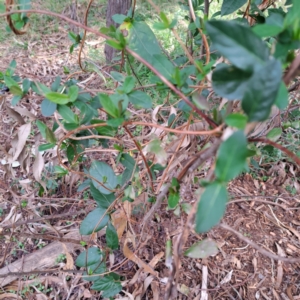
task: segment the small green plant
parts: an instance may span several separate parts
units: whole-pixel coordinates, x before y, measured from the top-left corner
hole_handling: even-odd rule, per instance
[[[66,261],[66,255],[65,254],[61,254],[56,258],[56,262],[57,264],[62,263]]]
[[[248,161],[257,154],[255,143],[264,143],[261,153],[267,162],[280,161],[283,152],[299,164],[299,159],[276,141],[282,136],[282,128],[273,128],[264,138],[251,138],[248,134],[255,124],[267,120],[274,105],[282,111],[288,104],[287,84],[297,75],[297,68],[293,66],[296,54],[294,50],[300,47],[300,0],[287,1],[288,9],[276,8],[261,10],[254,0],[243,13],[235,13],[245,5],[245,0],[224,0],[220,10],[210,17],[207,1],[195,0],[191,2],[182,1],[184,13],[189,12],[187,17],[189,40],[182,44],[176,33],[177,19],[162,11],[155,15],[153,27],[157,33],[156,37],[150,25],[133,15],[134,7],[126,15],[118,14],[112,17],[119,27],[101,28],[100,33],[92,29],[85,29],[106,40],[107,44],[120,52],[121,64],[109,74],[112,78],[107,82],[115,87],[110,93],[104,91],[95,95],[81,88],[73,78],[63,83],[59,75],[50,86],[26,78],[22,80],[13,75],[17,64],[13,61],[7,71],[0,74],[0,81],[6,84],[13,95],[12,104],[16,104],[31,91],[42,97],[41,112],[45,119],[57,115],[51,126],[39,120],[35,123],[43,139],[39,152],[57,148],[59,166],[46,169],[43,179],[46,188],[53,191],[58,188],[57,180],[82,167],[82,171],[75,171],[86,179],[78,187],[79,192],[87,189],[96,206],[80,223],[80,235],[91,235],[101,230],[105,230],[106,243],[103,248],[89,247],[76,258],[76,266],[87,269],[83,279],[92,282],[92,289],[101,291],[104,298],[113,297],[122,290],[121,278],[118,274],[108,271],[107,254],[119,249],[119,236],[114,224],[113,215],[116,201],[133,201],[144,192],[150,195],[148,201],[158,210],[162,200],[167,199],[168,208],[178,215],[181,209],[193,214],[194,228],[198,234],[206,233],[218,224],[224,215],[229,198],[227,190],[228,183],[241,174],[249,171]],[[177,174],[170,179],[168,170],[170,157],[164,146],[173,142],[175,134],[209,136]],[[209,159],[215,161],[213,171],[207,180],[194,181],[203,188],[194,209],[180,203],[180,190],[183,178],[203,164]],[[191,247],[183,254],[195,258],[204,258],[215,253],[216,243],[206,240]],[[115,152],[113,168],[106,158],[86,159],[87,154],[94,146]],[[133,115],[132,109],[148,111],[159,103],[163,109],[152,118],[153,122],[140,120],[139,114]],[[157,37],[175,36],[177,43],[174,57],[166,55],[166,48],[172,48],[174,42],[161,46]],[[182,124],[189,120],[189,124],[205,123],[208,130],[197,131],[183,130]],[[70,32],[69,36],[73,42],[70,52],[82,42],[82,35]],[[151,127],[160,132],[143,140],[142,132],[144,127]],[[163,189],[155,190],[159,172],[168,180]],[[225,101],[224,108],[219,110],[215,99],[207,99],[212,92]],[[141,84],[140,75],[147,82],[151,83],[151,93]],[[126,133],[130,141],[130,147],[119,137],[120,132]],[[54,133],[58,127],[62,127],[65,136],[58,139]],[[238,111],[233,110],[233,101],[240,101]],[[18,13],[13,26],[20,26],[20,17]],[[61,253],[56,262],[63,262],[67,257]],[[145,219],[153,217],[155,210],[150,210]],[[39,191],[40,196],[44,194],[44,185]],[[296,137],[289,133],[288,140]],[[135,206],[136,211],[146,209]],[[210,250],[202,249],[208,245]],[[144,178],[139,178],[141,172]]]

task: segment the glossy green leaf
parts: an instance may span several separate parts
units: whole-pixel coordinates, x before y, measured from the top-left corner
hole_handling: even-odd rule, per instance
[[[68,131],[69,131],[73,130],[79,127],[79,123],[64,123],[64,128]]]
[[[6,86],[10,88],[14,86],[17,87],[19,87],[21,91],[22,91],[18,84],[12,77],[8,76],[4,76],[4,79]]]
[[[217,155],[216,165],[215,172],[216,178],[220,181],[226,182],[231,180],[241,173],[245,169],[246,163],[246,159],[248,156],[247,139],[242,130],[235,132],[228,138],[222,143],[218,150]]]
[[[37,119],[36,124],[43,138],[46,139],[46,128],[47,128],[46,124],[45,124],[39,120],[38,121]]]
[[[196,243],[187,250],[184,253],[184,255],[191,258],[202,259],[208,258],[210,256],[215,256],[219,252],[217,243],[211,239],[209,238],[208,238]]]
[[[31,81],[29,79],[25,78],[22,83],[22,87],[23,91],[24,94],[28,93],[29,90],[31,86]]]
[[[143,108],[147,109],[152,107],[152,100],[150,96],[144,92],[143,92],[139,90],[135,90],[128,94],[128,98],[131,103],[136,107],[134,108]]]
[[[120,158],[120,163],[126,168],[123,173],[122,176],[122,180],[121,184],[123,185],[125,184],[131,179],[133,172],[138,170],[138,168],[135,161],[133,157],[126,153],[122,153],[122,154]]]
[[[16,60],[12,60],[9,65],[9,66],[6,71],[5,74],[5,75],[9,77],[13,76],[14,72],[15,72],[16,66],[17,65]]]
[[[123,50],[124,46],[120,45],[122,44],[114,40],[107,40],[106,43],[113,48],[117,50]]]
[[[174,190],[170,189],[169,191],[168,200],[168,206],[170,209],[174,209],[178,204],[180,199],[180,195],[178,191],[176,193]]]
[[[74,85],[72,86],[70,86],[68,92],[69,102],[74,102],[76,100],[78,96],[79,90],[78,86]]]
[[[99,135],[106,136],[110,136],[114,137],[115,136],[117,131],[115,127],[109,126],[100,126],[95,128],[97,131]],[[104,121],[100,120],[91,120],[91,124],[101,124],[105,123]]]
[[[250,81],[248,82],[248,86],[242,101],[242,107],[248,117],[250,122],[255,121],[263,121],[267,119],[270,113],[272,105],[275,104],[281,81],[282,76],[281,63],[277,60],[270,60],[265,66],[257,70]]]
[[[57,76],[54,81],[51,85],[51,90],[55,92],[57,91],[60,86],[61,81],[61,77],[59,76]]]
[[[51,91],[51,89],[50,89],[46,86],[45,85],[38,82],[31,82],[31,87],[33,91],[39,95],[43,96],[47,93],[50,93]]]
[[[111,249],[111,250],[115,250],[118,249],[119,245],[119,241],[117,232],[114,226],[109,222],[106,229],[106,239],[107,247]]]
[[[118,183],[117,178],[111,167],[107,164],[103,162],[97,161],[93,161],[91,167],[89,171],[90,174],[94,179],[92,179],[94,185],[96,189],[98,189],[101,193],[105,194],[109,194],[112,192],[107,189],[106,190],[105,186],[111,190],[115,189]],[[105,187],[96,182],[95,179],[98,181],[102,183]]]
[[[106,226],[109,220],[109,216],[106,213],[106,209],[100,208],[100,207],[95,209],[87,215],[80,225],[80,234],[85,235],[89,235],[93,233],[93,232],[97,232]]]
[[[174,68],[171,62],[164,56],[157,40],[154,34],[150,28],[145,22],[141,22],[133,21],[131,26],[128,32],[128,47],[132,50],[140,55],[144,59],[149,63],[155,67],[161,74],[169,80],[171,80]]]
[[[239,129],[244,129],[246,125],[248,120],[247,116],[237,113],[233,113],[226,116],[225,121],[225,122],[228,126],[235,127]]]
[[[133,76],[130,76],[126,77],[124,82],[121,88],[122,91],[126,94],[130,93],[133,89],[135,85],[136,80],[135,79]]]
[[[45,129],[46,139],[48,143],[56,143],[56,138],[52,130],[47,127]]]
[[[86,281],[93,282],[97,281],[98,280],[100,276],[94,276],[97,275],[102,275],[107,272],[106,262],[102,262],[100,263],[96,263],[87,267],[86,269],[87,271],[83,273],[82,279]]]
[[[65,121],[71,123],[76,123],[77,121],[77,117],[69,107],[65,105],[59,105],[57,109],[58,112],[64,120]]]
[[[122,14],[116,14],[112,16],[113,21],[118,24],[122,24],[127,17],[128,16],[126,16]]]
[[[50,92],[45,94],[45,97],[52,102],[63,105],[69,103],[70,101],[69,96],[65,94],[63,94],[56,92]]]
[[[120,281],[116,281],[112,276],[108,275],[102,277],[96,281],[94,283],[92,287],[91,287],[93,290],[102,291],[102,296],[103,298],[107,298],[112,297],[119,293],[122,289],[122,285],[121,285]]]
[[[268,132],[267,137],[269,139],[275,142],[280,139],[282,133],[282,129],[280,127],[278,128],[274,128]]]
[[[282,81],[279,88],[275,102],[275,105],[281,110],[285,109],[287,107],[288,103],[288,91],[286,86],[283,81]]]
[[[238,68],[244,70],[252,70],[259,66],[263,65],[269,58],[269,52],[267,47],[263,41],[258,36],[254,34],[250,28],[236,22],[212,20],[206,23],[206,28],[215,49],[216,49],[234,65]]]
[[[79,267],[85,267],[90,266],[97,263],[100,263],[103,257],[102,251],[99,248],[95,247],[89,247],[88,250],[81,253],[80,254],[77,258],[75,264]]]
[[[91,182],[90,187],[90,191],[93,198],[96,202],[99,208],[107,209],[114,201],[116,197],[113,193],[109,194],[105,194],[101,193]]]
[[[56,108],[57,104],[48,100],[49,99],[44,99],[42,102],[41,107],[42,115],[45,117],[49,117],[53,115],[56,110]]]
[[[22,96],[20,95],[16,95],[12,98],[11,102],[12,106],[14,106],[18,104],[18,103],[22,98]],[[12,89],[9,90],[12,92]]]
[[[223,0],[222,6],[221,9],[221,15],[224,16],[230,14],[234,12],[244,5],[246,2],[247,4],[247,0]]]
[[[106,123],[110,126],[114,128],[116,128],[123,124],[123,122],[126,120],[123,118],[117,118],[116,119],[106,120],[108,121]]]
[[[54,143],[46,143],[48,144],[43,144],[39,145],[38,149],[40,153],[41,152],[42,152],[53,148],[57,145]]]
[[[275,36],[280,33],[283,29],[282,27],[266,24],[258,24],[253,27],[252,26],[252,30],[257,36],[262,37],[266,37]]]
[[[239,100],[243,97],[249,81],[253,73],[250,71],[245,71],[237,68],[233,66],[222,64],[215,69],[212,76],[213,88],[216,93],[220,96],[225,97],[229,100]]]
[[[228,198],[226,187],[222,183],[215,182],[208,186],[205,190],[202,195],[196,211],[195,228],[196,232],[203,233],[209,231],[213,226],[217,225],[225,213],[226,205]]]
[[[108,95],[104,94],[99,94],[100,102],[103,107],[108,114],[115,118],[117,118],[121,115],[119,115],[119,110],[116,106],[114,102],[112,101]]]

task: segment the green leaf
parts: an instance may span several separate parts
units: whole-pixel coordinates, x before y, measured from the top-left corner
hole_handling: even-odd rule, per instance
[[[56,143],[56,138],[52,130],[50,130],[47,126],[45,129],[46,139],[46,141],[49,143]]]
[[[179,192],[175,192],[174,190],[170,188],[168,198],[168,207],[171,209],[173,209],[178,205],[180,198]]]
[[[281,63],[277,60],[269,60],[265,66],[257,70],[250,81],[248,82],[248,86],[242,101],[242,107],[248,117],[250,122],[255,121],[262,121],[268,118],[271,110],[272,105],[275,103],[280,85],[282,76]]]
[[[99,191],[91,182],[90,185],[90,191],[93,198],[96,202],[99,208],[107,209],[114,201],[116,197],[115,197],[114,193],[108,194],[104,194]]]
[[[58,105],[57,112],[61,115],[64,120],[65,121],[71,123],[77,123],[78,119],[77,117],[69,107],[65,105]]]
[[[138,170],[138,168],[136,165],[136,163],[133,157],[126,153],[122,153],[120,160],[121,164],[126,168],[122,175],[122,180],[121,184],[124,185],[127,181],[131,179],[132,175],[135,170]]]
[[[9,65],[9,66],[6,71],[5,74],[5,75],[9,77],[13,76],[13,75],[15,71],[16,67],[17,63],[16,65],[16,60],[12,60]]]
[[[106,187],[111,190],[115,189],[118,183],[117,178],[111,167],[107,164],[103,162],[97,161],[93,161],[91,167],[89,171],[90,175],[95,178],[95,179],[92,179],[94,185],[96,189],[98,189],[101,193],[106,194],[106,195],[111,193],[112,192],[105,188]],[[96,180],[102,183],[105,187],[104,187],[95,181]]]
[[[102,296],[103,298],[107,298],[115,296],[117,294],[122,290],[122,286],[120,282],[119,281],[115,281],[113,277],[111,275],[107,275],[103,277],[94,282],[93,286],[91,287],[93,290],[102,291]]]
[[[29,90],[31,85],[31,81],[29,79],[25,78],[22,83],[22,87],[23,91],[24,94],[28,93]]]
[[[51,92],[51,89],[50,89],[46,86],[38,82],[31,82],[31,87],[33,91],[39,95],[43,96],[47,93]]]
[[[68,95],[59,93],[57,92],[48,92],[50,93],[46,93],[45,96],[47,99],[57,104],[61,104],[62,105],[66,104],[70,102],[70,99]]]
[[[114,137],[115,136],[117,131],[116,128],[115,128],[111,126],[100,126],[95,128],[97,131],[99,135],[106,136],[110,136]],[[91,120],[91,124],[102,124],[107,122],[100,120]]]
[[[54,143],[49,143],[40,145],[39,146],[38,148],[39,152],[42,152],[53,148],[57,145]]]
[[[46,139],[46,128],[47,128],[46,124],[45,124],[39,120],[38,121],[37,119],[36,124],[43,138]]]
[[[104,94],[99,94],[100,102],[103,107],[108,114],[115,118],[118,118],[120,116],[118,107],[116,107],[114,102],[112,101],[108,95]]]
[[[197,243],[196,243],[187,250],[184,253],[184,255],[191,258],[202,259],[208,258],[210,256],[214,256],[219,252],[217,243],[211,239],[209,238],[207,238],[203,240]]]
[[[59,76],[58,75],[55,79],[55,80],[51,85],[51,90],[55,92],[57,91],[60,86],[61,81],[61,77]]]
[[[114,40],[107,40],[106,43],[113,48],[117,50],[123,50],[124,46],[122,45],[118,42]]]
[[[15,86],[19,87],[18,83],[11,77],[9,76],[4,76],[4,80],[7,87],[11,88],[11,87]]]
[[[275,105],[281,110],[285,109],[287,107],[288,103],[288,91],[286,86],[283,81],[282,81],[279,88],[275,102]]]
[[[246,2],[247,4],[247,0],[223,0],[222,6],[221,9],[221,16],[229,15],[230,14],[234,12],[244,5]]]
[[[80,226],[80,234],[85,235],[89,235],[93,233],[93,232],[97,232],[106,226],[109,220],[109,216],[106,213],[106,209],[101,208],[99,207],[94,210],[88,214],[84,220],[82,222]]]
[[[126,120],[123,118],[119,118],[115,119],[107,120],[108,121],[106,123],[110,126],[114,128],[116,128],[123,124],[123,122]]]
[[[282,129],[280,128],[274,128],[268,132],[267,137],[269,139],[272,141],[276,142],[281,136],[282,133]]]
[[[12,93],[14,95],[22,97],[21,96],[23,95],[23,91],[22,90],[18,85],[13,85],[15,86],[11,86],[9,87],[10,93]],[[21,99],[20,97],[19,100]]]
[[[111,250],[115,250],[118,249],[119,245],[119,241],[117,232],[113,225],[109,222],[106,229],[106,239],[107,247],[111,249]]]
[[[69,131],[73,130],[79,127],[79,124],[77,123],[64,123],[64,128]]]
[[[100,263],[102,261],[103,257],[102,251],[99,248],[95,247],[89,247],[88,250],[81,253],[80,254],[77,258],[75,264],[79,267],[85,267],[90,266],[94,264]]]
[[[253,73],[249,71],[244,71],[233,66],[222,64],[215,69],[212,76],[213,88],[216,93],[220,96],[225,97],[229,100],[239,100],[243,97],[249,81]]]
[[[174,68],[171,62],[164,56],[157,40],[154,34],[150,28],[145,22],[141,22],[133,21],[128,31],[128,35],[127,39],[129,48],[140,55],[144,59],[149,63],[155,67],[161,74],[169,80],[171,80]]]
[[[14,106],[22,99],[22,96],[20,95],[15,95],[12,99],[11,103],[13,107]],[[11,89],[10,90],[11,92]]]
[[[246,160],[248,156],[247,139],[243,131],[238,131],[233,133],[230,137],[223,142],[218,150],[217,155],[217,159],[216,163],[215,174],[218,180],[226,182],[231,180],[241,173],[245,168],[246,164]]]
[[[78,86],[74,85],[72,86],[70,86],[68,92],[69,102],[74,102],[76,100],[78,96],[79,90]]]
[[[56,108],[57,104],[48,100],[49,99],[44,99],[42,102],[41,107],[42,115],[45,117],[49,117],[53,115],[56,110]]]
[[[226,116],[225,121],[225,122],[228,126],[235,127],[239,129],[244,129],[246,125],[248,120],[247,116],[237,113],[233,113]]]
[[[252,30],[257,36],[262,37],[266,37],[275,36],[279,34],[283,29],[282,27],[266,24],[258,24],[253,27],[252,26]]]
[[[214,47],[234,65],[238,68],[244,70],[252,70],[259,66],[264,64],[269,58],[269,52],[267,47],[263,41],[258,36],[254,34],[250,28],[236,22],[212,20],[206,23],[206,28]]]
[[[196,232],[201,233],[207,232],[214,226],[218,224],[225,212],[226,207],[226,203],[228,199],[227,191],[225,186],[218,182],[214,182],[206,188],[202,195],[196,211],[195,228]]]
[[[169,28],[169,26],[167,26],[162,22],[157,22],[153,24],[153,28],[157,30],[165,30]]]
[[[126,16],[122,14],[116,14],[112,16],[113,21],[118,24],[122,24],[127,17],[128,16]]]
[[[144,92],[143,92],[139,90],[135,90],[128,94],[128,98],[130,102],[134,105],[135,108],[143,108],[147,109],[152,107],[152,100],[150,96]]]
[[[121,88],[122,91],[126,94],[130,93],[133,89],[135,85],[135,78],[133,76],[129,76],[127,77],[126,77],[124,82]]]

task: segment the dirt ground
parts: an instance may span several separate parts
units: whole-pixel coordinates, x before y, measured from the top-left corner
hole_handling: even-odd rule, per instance
[[[42,299],[100,299],[98,292],[90,290],[91,283],[82,280],[74,261],[81,249],[79,243],[78,230],[80,223],[95,204],[91,199],[84,199],[84,192],[78,193],[70,182],[76,182],[79,178],[68,179],[69,181],[57,180],[53,194],[38,196],[32,173],[33,156],[29,153],[22,165],[11,169],[2,164],[0,183],[0,206],[1,210],[0,223],[1,236],[0,253],[1,269],[19,260],[24,261],[30,254],[39,258],[39,252],[52,244],[51,252],[46,252],[52,265],[46,263],[38,270],[50,270],[39,275],[22,274],[1,288],[0,299]],[[266,257],[230,232],[216,225],[208,234],[200,236],[192,231],[184,248],[186,249],[200,239],[208,237],[217,242],[219,247],[218,254],[207,259],[193,259],[182,256],[178,280],[176,299],[200,299],[204,266],[208,269],[207,282],[208,299],[300,299],[300,263],[284,263]],[[287,163],[283,168],[276,169],[270,164],[259,173],[242,176],[229,184],[229,191],[231,200],[228,204],[224,222],[265,249],[280,256],[300,258],[300,197],[287,192],[286,187],[291,184],[293,178],[299,178],[299,169],[291,163]],[[166,211],[166,203],[162,206],[141,236],[140,226],[143,216],[150,206],[142,201],[132,205],[132,211],[141,203],[145,210],[138,208],[129,221],[140,243],[137,249],[132,242],[132,250],[143,261],[147,263],[153,262],[157,277],[141,270],[135,262],[126,259],[121,251],[115,251],[110,258],[116,265],[121,264],[116,271],[124,277],[123,290],[127,293],[123,293],[115,299],[163,299],[170,271],[165,265],[164,256],[166,241],[170,237],[174,244],[185,225],[187,216],[183,212],[179,218],[171,211]],[[28,44],[27,49],[19,47],[9,48],[5,45],[0,45],[0,71],[4,72],[13,58],[17,61],[17,74],[21,77],[40,81],[49,85],[59,74],[64,81],[69,76],[63,73],[63,66],[69,67],[72,72],[78,72],[76,52],[70,57],[66,43],[66,36],[60,33],[47,36]],[[42,98],[34,95],[18,103],[19,110],[10,107],[10,95],[2,100],[0,121],[1,151],[1,159],[6,158],[6,153],[12,147],[20,125],[20,116],[25,122],[32,118],[46,120],[40,113],[39,108]],[[83,87],[91,90],[101,88],[105,89],[101,78],[94,74],[79,73],[73,75]],[[56,247],[63,247],[60,253],[66,253],[62,262],[50,260],[52,250],[57,260]],[[90,245],[102,246],[105,239],[101,232],[90,241]],[[61,215],[61,218],[47,220],[47,216]],[[34,145],[35,139],[34,133],[27,144]],[[21,264],[18,272],[26,272],[26,266]],[[17,197],[21,190],[26,191],[26,196]],[[38,220],[32,224],[25,222],[33,218]],[[24,222],[16,228],[12,225],[20,222]],[[24,200],[28,201],[26,207],[21,205]],[[194,187],[190,187],[190,193],[194,194]],[[39,212],[43,212],[43,218],[39,219]],[[54,45],[45,49],[44,44]],[[72,268],[74,272],[63,272]],[[50,155],[45,162],[51,162]],[[127,231],[126,238],[132,238]],[[188,200],[193,203],[195,197]],[[39,263],[32,258],[31,262]],[[71,247],[69,241],[74,242]]]

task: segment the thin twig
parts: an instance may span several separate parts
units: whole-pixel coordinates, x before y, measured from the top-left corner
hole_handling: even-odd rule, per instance
[[[247,243],[258,251],[265,256],[270,257],[268,258],[272,259],[289,263],[295,263],[300,262],[300,258],[288,258],[276,255],[268,251],[261,247],[251,240],[225,223],[222,223],[218,226],[233,233],[241,240]]]

